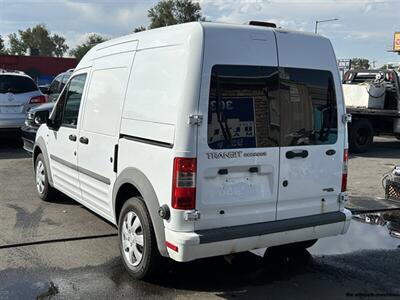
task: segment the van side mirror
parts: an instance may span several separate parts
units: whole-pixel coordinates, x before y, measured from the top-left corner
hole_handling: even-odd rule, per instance
[[[55,121],[55,120],[48,118],[47,117],[46,123],[47,127],[52,130],[55,131],[57,131],[58,130],[60,126],[59,126],[58,122]]]
[[[47,85],[42,85],[44,86],[39,86],[40,91],[44,94],[46,95],[47,93],[47,96],[50,92],[49,86]]]

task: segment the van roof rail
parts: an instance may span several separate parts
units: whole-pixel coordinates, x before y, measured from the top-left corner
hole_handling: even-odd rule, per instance
[[[249,20],[248,25],[259,26],[266,27],[275,28],[277,27],[275,23],[270,22],[258,21],[250,21]]]

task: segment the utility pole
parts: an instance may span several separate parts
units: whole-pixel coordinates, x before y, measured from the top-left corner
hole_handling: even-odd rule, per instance
[[[337,18],[333,18],[335,19],[318,20],[315,21],[315,34],[317,34],[318,30],[318,24],[321,23],[334,21],[338,21],[339,19]]]

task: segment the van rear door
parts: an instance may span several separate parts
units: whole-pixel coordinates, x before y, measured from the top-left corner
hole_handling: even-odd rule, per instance
[[[341,186],[345,127],[340,117],[344,112],[342,94],[336,61],[331,44],[327,39],[304,34],[284,32],[278,30],[276,34],[279,56],[280,80],[281,132],[279,193],[277,208],[277,219],[285,219],[334,211],[339,210],[338,195],[341,191]]]
[[[196,209],[200,211],[201,217],[195,224],[195,229],[215,228],[276,220],[276,211],[279,159],[278,69],[275,37],[273,31],[256,28],[250,31],[248,27],[229,29],[216,27],[208,30],[213,25],[208,25],[205,31],[204,57],[199,111],[204,117],[203,125],[198,128]]]

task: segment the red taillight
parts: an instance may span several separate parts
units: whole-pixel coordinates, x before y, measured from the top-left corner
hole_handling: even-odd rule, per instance
[[[348,149],[344,149],[343,167],[342,174],[342,182],[341,191],[344,192],[347,190],[347,184],[348,166]]]
[[[189,210],[195,208],[196,182],[196,158],[180,158],[178,157],[174,159],[173,173],[172,194],[172,208],[177,209]]]
[[[45,103],[46,101],[46,97],[43,95],[38,95],[40,96],[36,96],[31,98],[29,103],[32,104],[36,104]]]
[[[171,249],[176,252],[178,252],[178,247],[167,241],[165,241],[165,243],[166,247]]]

